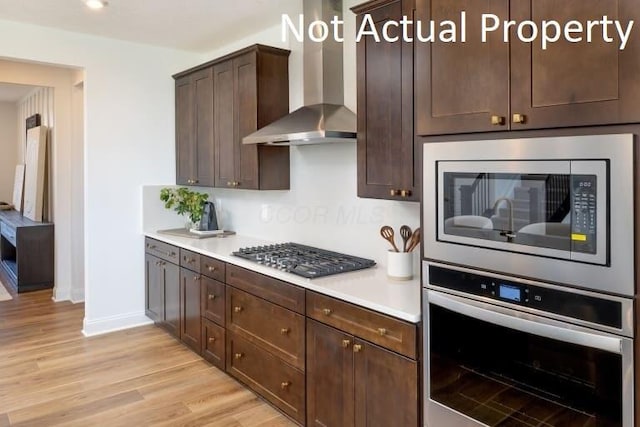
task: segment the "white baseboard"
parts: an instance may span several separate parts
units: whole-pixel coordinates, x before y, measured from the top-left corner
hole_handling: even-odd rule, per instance
[[[90,320],[85,317],[82,333],[88,337],[131,328],[151,324],[153,324],[153,321],[145,316],[144,311]]]
[[[72,290],[71,293],[71,297],[70,299],[72,303],[80,303],[84,302],[85,298],[84,293],[84,288],[77,290]]]
[[[67,288],[63,289],[55,286],[53,290],[53,294],[52,299],[54,302],[69,301],[73,303],[79,303],[84,302],[85,298],[85,291],[83,286],[79,289],[71,289]]]
[[[70,289],[60,289],[59,290],[57,286],[55,288],[54,286],[54,291],[52,297],[53,302],[69,301],[71,300],[71,296],[69,290]]]

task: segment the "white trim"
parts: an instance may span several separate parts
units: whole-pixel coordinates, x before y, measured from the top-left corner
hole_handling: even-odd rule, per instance
[[[70,299],[72,303],[82,303],[85,301],[84,288],[80,289],[72,289],[71,292]]]
[[[85,317],[83,324],[83,328],[82,332],[84,336],[88,337],[146,325],[153,324],[152,320],[145,316],[144,311],[139,312],[136,312],[90,320]]]

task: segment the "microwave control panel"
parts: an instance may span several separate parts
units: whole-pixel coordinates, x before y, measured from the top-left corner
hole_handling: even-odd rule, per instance
[[[597,179],[595,175],[571,175],[571,248],[573,252],[589,253],[593,254],[596,253],[597,213]]]

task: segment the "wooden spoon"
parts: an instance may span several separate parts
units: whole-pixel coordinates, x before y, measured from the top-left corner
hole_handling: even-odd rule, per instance
[[[400,236],[402,237],[403,241],[403,251],[407,253],[407,245],[413,233],[410,227],[406,225],[402,225],[400,229]]]
[[[419,245],[421,238],[421,231],[419,227],[412,233],[411,240],[408,247],[407,252],[409,252],[413,251],[413,249]]]
[[[399,252],[394,240],[394,232],[393,230],[390,226],[386,225],[382,227],[381,226],[380,232],[381,236],[386,240],[390,242],[395,252]]]

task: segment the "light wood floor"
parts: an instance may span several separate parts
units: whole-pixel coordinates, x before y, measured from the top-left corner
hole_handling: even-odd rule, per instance
[[[0,426],[110,426],[253,426],[294,426],[274,409],[219,370],[211,366],[156,326],[142,327],[85,339],[81,333],[84,305],[66,302],[53,303],[50,290],[15,295],[13,300],[0,302]]]

